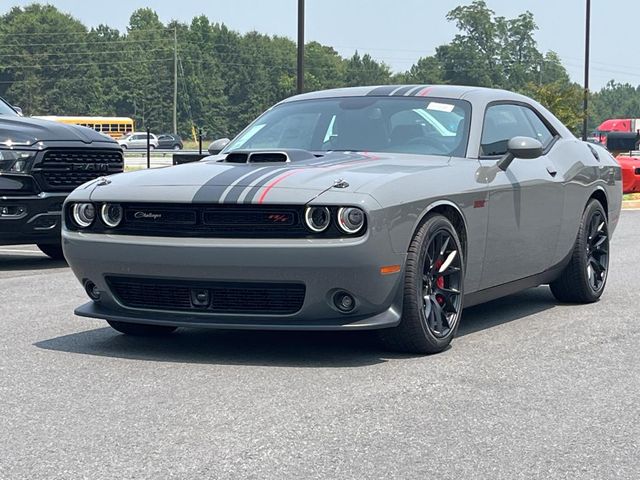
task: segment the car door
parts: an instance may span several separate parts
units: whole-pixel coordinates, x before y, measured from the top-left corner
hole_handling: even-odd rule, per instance
[[[488,106],[485,113],[481,144],[480,163],[494,173],[487,178],[489,216],[485,258],[481,284],[484,289],[541,273],[553,266],[553,260],[559,235],[564,198],[561,180],[550,154],[558,136],[551,126],[532,106],[522,103],[495,103]],[[517,136],[537,138],[544,146],[544,155],[535,159],[515,159],[504,172],[494,167],[497,160],[506,153],[508,140]]]
[[[131,137],[131,147],[135,149],[139,149],[144,147],[145,145],[144,138],[142,134],[136,134]]]

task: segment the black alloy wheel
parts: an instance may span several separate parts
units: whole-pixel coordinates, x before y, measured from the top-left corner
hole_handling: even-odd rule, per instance
[[[463,306],[464,254],[458,233],[449,219],[437,213],[427,216],[413,237],[408,252],[404,272],[404,292],[402,317],[398,326],[378,331],[381,339],[388,348],[398,351],[425,354],[437,353],[447,348],[454,337],[460,322]]]
[[[460,261],[461,257],[459,249],[451,234],[445,228],[434,233],[428,243],[424,260],[421,292],[422,296],[424,318],[429,329],[436,338],[445,338],[456,328],[460,315],[462,301],[460,287],[462,270]]]
[[[603,206],[597,199],[591,199],[583,214],[575,244],[568,264],[557,279],[550,283],[550,287],[553,294],[559,301],[574,303],[589,303],[597,301],[605,289],[608,273],[610,255],[609,251],[610,245],[609,240],[608,219]]]
[[[590,285],[594,292],[600,291],[605,285],[608,271],[609,257],[609,238],[606,219],[601,211],[595,211],[589,223],[586,249],[587,261],[587,273]]]

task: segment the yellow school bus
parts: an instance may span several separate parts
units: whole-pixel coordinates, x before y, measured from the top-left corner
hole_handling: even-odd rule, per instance
[[[134,120],[128,117],[101,117],[79,116],[34,116],[33,118],[55,121],[68,124],[74,124],[90,128],[108,135],[115,139],[122,137],[123,135],[134,131]]]

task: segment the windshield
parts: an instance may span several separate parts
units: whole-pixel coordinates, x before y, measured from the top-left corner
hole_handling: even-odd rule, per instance
[[[268,111],[250,125],[224,149],[222,153],[243,149],[274,149],[294,148],[317,152],[328,151],[360,151],[404,153],[455,156],[465,156],[471,108],[469,102],[451,99],[387,97],[348,97],[289,102],[279,105]]]
[[[0,115],[5,115],[18,116],[18,115],[15,110],[12,109],[4,100],[0,98]]]

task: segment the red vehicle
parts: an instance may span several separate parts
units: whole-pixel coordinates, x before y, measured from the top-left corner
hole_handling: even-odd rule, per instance
[[[618,155],[616,159],[620,165],[622,170],[623,184],[623,191],[625,194],[630,193],[640,193],[640,156],[637,156],[633,153],[623,155]]]

